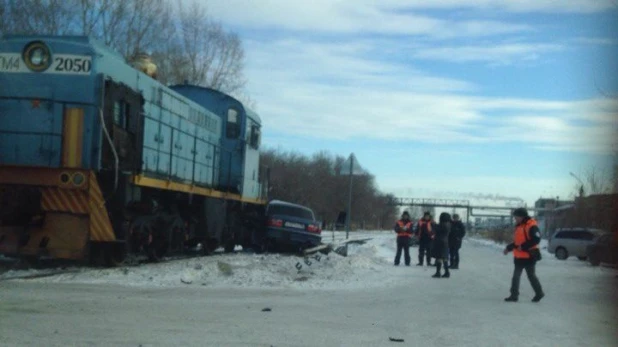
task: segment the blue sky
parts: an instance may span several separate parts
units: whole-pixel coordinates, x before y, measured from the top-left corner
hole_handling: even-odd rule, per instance
[[[469,192],[520,197],[529,203],[541,196],[569,196],[577,182],[568,172],[582,176],[593,165],[602,169],[611,165],[612,153],[618,150],[618,49],[618,0],[577,1],[524,0],[516,1],[462,0],[307,1],[208,0],[206,4],[210,14],[242,38],[246,52],[247,90],[263,120],[264,145],[309,154],[322,150],[346,156],[353,151],[362,166],[375,175],[381,190],[402,196],[425,197],[447,197]]]

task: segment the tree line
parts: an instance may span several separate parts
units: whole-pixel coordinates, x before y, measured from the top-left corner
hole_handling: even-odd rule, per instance
[[[291,151],[269,148],[262,150],[260,160],[262,165],[270,168],[270,177],[269,198],[305,205],[314,211],[316,218],[324,222],[328,228],[333,227],[337,221],[340,212],[345,212],[347,208],[349,192],[349,175],[341,170],[346,158],[325,151],[321,151],[310,156]],[[369,173],[365,175],[353,175],[351,229],[391,229],[398,216],[398,208],[387,203],[394,196],[381,193],[376,186],[375,177]]]
[[[0,36],[9,34],[56,35],[90,35],[121,54],[129,61],[141,54],[149,54],[158,68],[158,80],[167,85],[186,82],[216,89],[233,95],[246,102],[253,104],[244,91],[246,81],[243,73],[245,56],[241,40],[234,32],[224,30],[221,24],[209,17],[205,7],[196,2],[186,6],[180,1],[166,0],[0,0]]]

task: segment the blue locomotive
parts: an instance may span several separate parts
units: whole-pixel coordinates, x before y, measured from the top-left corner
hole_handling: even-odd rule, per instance
[[[251,246],[266,202],[267,176],[259,166],[261,118],[232,96],[215,90],[186,84],[167,87],[156,80],[156,66],[146,57],[137,57],[132,63],[90,37],[74,36],[6,36],[0,40],[0,254],[34,257],[44,256],[68,259],[89,259],[113,264],[122,260],[127,252],[144,252],[156,260],[171,250],[182,250],[201,243],[208,252],[221,246],[230,251],[237,245]]]

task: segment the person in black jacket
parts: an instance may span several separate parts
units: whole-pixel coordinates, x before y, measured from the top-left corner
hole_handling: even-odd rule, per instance
[[[541,259],[539,245],[541,238],[540,231],[535,220],[529,217],[527,210],[524,208],[518,208],[514,210],[513,215],[516,221],[516,225],[513,240],[504,250],[505,255],[512,251],[514,255],[514,262],[515,268],[513,274],[511,283],[510,296],[504,299],[506,302],[518,302],[520,278],[524,269],[535,293],[532,302],[539,302],[545,295],[539,280],[536,275],[535,270],[536,262]]]
[[[449,265],[450,269],[459,269],[459,262],[460,258],[459,251],[462,245],[462,241],[466,233],[465,226],[460,219],[458,214],[453,214],[453,220],[451,226],[451,231],[449,235],[449,252],[450,260]]]
[[[416,235],[419,243],[418,266],[423,266],[423,259],[426,255],[427,265],[431,267],[431,257],[430,253],[431,243],[434,236],[433,232],[434,224],[432,223],[431,216],[430,212],[425,212],[423,218],[418,222],[418,226],[416,231]]]
[[[436,273],[431,277],[438,278],[442,277],[445,278],[449,278],[450,274],[447,261],[448,259],[449,244],[448,242],[451,229],[451,215],[445,212],[440,214],[439,223],[435,229],[435,236],[432,243],[431,252],[431,256],[436,259]],[[445,272],[441,277],[440,271],[443,263]]]
[[[410,240],[412,233],[413,224],[407,211],[404,211],[400,220],[398,220],[393,230],[397,233],[397,250],[396,255],[394,261],[394,265],[397,266],[400,264],[400,260],[402,251],[402,249],[404,253],[404,257],[405,265],[409,266],[411,261],[410,254],[409,255]]]

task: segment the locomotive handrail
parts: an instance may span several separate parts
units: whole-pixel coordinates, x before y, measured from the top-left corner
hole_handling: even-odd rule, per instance
[[[66,100],[56,99],[41,97],[29,97],[9,96],[0,96],[0,99],[19,100],[35,100],[64,104],[70,104],[84,106],[90,106],[95,108],[99,108],[97,104],[92,103],[75,101],[71,100]]]
[[[168,153],[162,153],[160,148],[155,148],[144,143],[143,148],[155,151],[160,155],[164,154],[168,154],[170,167],[168,168],[167,179],[172,181],[172,162],[174,157],[185,160],[191,160],[193,169],[190,180],[190,185],[216,188],[220,190],[224,186],[224,193],[232,193],[231,189],[232,173],[231,167],[234,151],[223,147],[218,144],[181,129],[177,126],[171,125],[161,120],[147,114],[142,116],[160,125],[164,125],[170,129],[170,135]],[[210,165],[206,164],[205,167],[209,169],[212,179],[212,183],[206,185],[195,180],[195,169],[196,165],[204,165],[196,161],[197,152],[195,151],[197,141],[212,147],[212,161]],[[176,154],[174,150],[174,133],[186,135],[193,140],[194,146],[190,157]],[[226,178],[226,182],[219,182],[219,166],[216,164],[223,154],[229,158],[228,163],[228,174]],[[244,177],[243,173],[238,177],[242,181]]]
[[[21,134],[34,135],[41,135],[58,137],[62,137],[62,134],[54,133],[42,132],[38,132],[28,131],[30,132],[22,131],[4,130],[0,130],[0,134],[13,134],[17,135]]]

